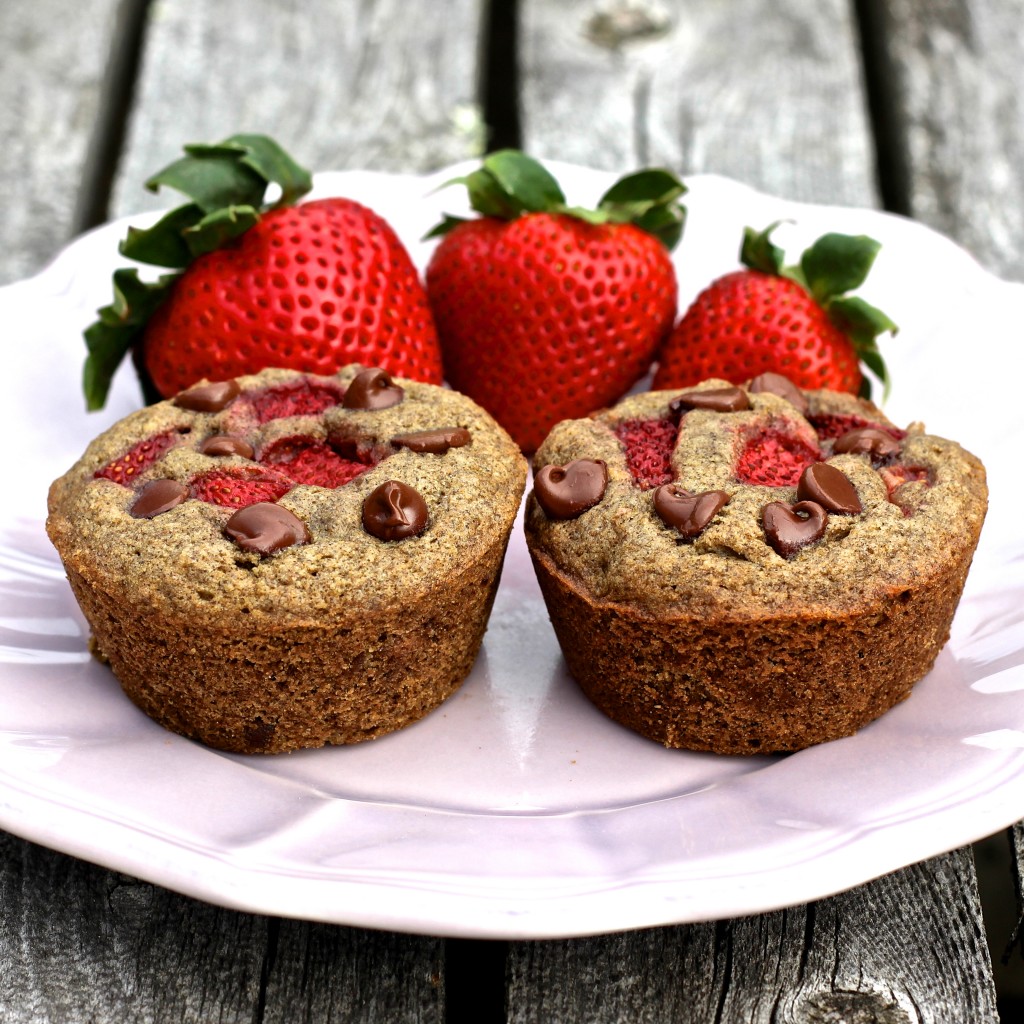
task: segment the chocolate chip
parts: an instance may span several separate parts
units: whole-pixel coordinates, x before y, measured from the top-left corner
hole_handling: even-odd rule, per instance
[[[675,484],[670,483],[659,487],[654,491],[653,498],[654,509],[663,522],[668,526],[674,528],[685,538],[692,539],[698,536],[706,527],[718,512],[730,500],[730,495],[723,491],[708,491],[697,494],[693,494]]]
[[[814,543],[823,536],[829,515],[822,506],[812,501],[801,501],[792,505],[781,502],[771,502],[762,511],[762,520],[767,542],[781,557],[788,558],[804,547]]]
[[[305,523],[284,507],[270,502],[260,502],[240,509],[231,516],[225,526],[225,534],[243,550],[256,552],[262,555],[268,555],[284,548],[309,542],[311,537]]]
[[[833,451],[838,454],[867,454],[875,464],[897,454],[900,450],[900,444],[886,431],[868,427],[851,430],[834,441]]]
[[[394,384],[391,378],[383,369],[371,368],[362,371],[354,378],[345,393],[342,404],[344,408],[354,410],[380,410],[399,404],[404,399],[404,389],[398,385]]]
[[[671,401],[669,405],[670,412],[677,415],[692,409],[698,409],[719,412],[732,412],[743,411],[751,408],[749,398],[745,391],[734,386],[720,388],[686,391]]]
[[[795,406],[802,415],[806,415],[809,407],[808,400],[802,391],[798,388],[786,377],[780,374],[772,372],[765,372],[753,378],[746,386],[751,393],[769,393],[785,399]]]
[[[546,465],[536,475],[534,483],[534,493],[539,504],[549,518],[559,520],[573,519],[598,503],[603,498],[607,484],[607,466],[603,460],[578,459],[564,466]]]
[[[841,514],[858,514],[864,510],[855,488],[847,476],[833,466],[819,462],[808,466],[803,472],[798,483],[797,494],[798,500],[816,502],[830,512]]]
[[[232,435],[215,435],[204,440],[198,449],[200,453],[210,456],[219,457],[236,455],[250,460],[254,458],[254,448],[242,438]]]
[[[221,411],[231,404],[240,394],[240,387],[235,380],[201,384],[179,393],[173,399],[173,405],[193,411],[208,413],[213,413]]]
[[[373,536],[386,541],[402,540],[422,533],[428,522],[428,510],[425,500],[413,487],[399,481],[389,480],[379,486],[364,499],[362,510],[362,523],[365,530]]]
[[[141,488],[129,511],[134,518],[151,519],[179,505],[189,497],[189,489],[176,480],[163,478],[150,481]]]
[[[396,436],[391,439],[392,446],[404,447],[414,452],[440,454],[446,452],[449,448],[466,446],[471,440],[471,435],[468,430],[458,427],[447,427],[434,429],[417,431]]]

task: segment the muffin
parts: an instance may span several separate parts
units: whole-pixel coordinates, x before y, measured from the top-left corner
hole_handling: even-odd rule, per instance
[[[985,473],[980,461],[955,443],[926,433],[921,423],[900,430],[873,405],[846,393],[798,390],[778,375],[766,374],[741,387],[711,379],[690,390],[639,394],[590,419],[561,422],[553,429],[535,456],[535,481],[524,519],[531,556],[568,668],[590,699],[611,718],[666,746],[733,754],[791,751],[852,734],[908,696],[915,682],[928,672],[947,638],[988,506]]]
[[[510,531],[525,483],[526,463],[506,433],[470,399],[448,389],[390,377],[380,370],[349,366],[331,377],[272,370],[226,382],[205,383],[123,419],[92,442],[81,459],[50,488],[47,527],[89,626],[95,654],[107,661],[130,700],[168,729],[220,749],[239,752],[277,752],[371,739],[415,722],[454,692],[473,666],[490,612]]]

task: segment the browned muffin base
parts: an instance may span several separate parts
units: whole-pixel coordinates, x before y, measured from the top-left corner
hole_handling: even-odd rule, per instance
[[[946,640],[970,565],[973,548],[932,578],[884,596],[864,612],[835,615],[774,615],[770,618],[710,622],[690,616],[646,618],[628,606],[597,602],[561,573],[545,553],[531,546],[533,561],[550,616],[570,672],[594,704],[614,720],[668,747],[732,754],[749,754],[790,751],[851,735],[907,697],[915,683],[929,671]]]
[[[66,567],[71,586],[93,631],[95,651],[108,660],[125,693],[140,709],[170,730],[223,750],[241,753],[274,753],[372,739],[411,724],[438,706],[462,684],[477,656],[497,588],[507,540],[507,533],[475,562],[399,607],[382,607],[375,616],[360,608],[352,615],[342,606],[330,620],[305,626],[262,625],[253,613],[234,630],[219,628],[197,629],[194,622],[172,621],[137,607],[126,610],[103,579],[88,578],[69,560]]]

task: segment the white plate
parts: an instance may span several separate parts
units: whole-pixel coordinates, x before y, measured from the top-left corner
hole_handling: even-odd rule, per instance
[[[936,667],[906,702],[854,737],[786,757],[728,758],[665,750],[611,723],[590,706],[567,677],[518,531],[479,661],[462,690],[428,719],[398,734],[364,745],[274,757],[227,756],[169,734],[134,709],[107,670],[89,659],[85,627],[43,529],[46,486],[79,455],[87,439],[139,404],[130,368],[119,375],[108,410],[87,417],[80,398],[81,328],[109,297],[109,277],[124,224],[109,225],[77,241],[38,277],[0,290],[7,382],[2,418],[4,499],[0,548],[0,825],[19,835],[212,902],[250,911],[415,932],[514,938],[578,935],[759,912],[822,897],[996,831],[1024,816],[1024,547],[1019,531],[1022,355],[1018,329],[1024,314],[1024,288],[994,280],[950,242],[911,222],[873,212],[804,206],[769,198],[724,179],[691,179],[689,226],[677,256],[683,305],[712,277],[734,267],[741,227],[792,218],[777,237],[795,249],[826,230],[870,233],[885,244],[865,294],[901,324],[901,335],[885,347],[897,382],[888,411],[899,422],[923,418],[934,432],[957,438],[987,461],[993,506],[950,640]],[[349,194],[371,204],[396,225],[421,265],[430,249],[417,241],[441,211],[463,206],[457,190],[431,194],[454,171],[425,178],[355,173],[318,178],[318,194]],[[603,172],[559,168],[573,200],[593,199],[610,181]]]

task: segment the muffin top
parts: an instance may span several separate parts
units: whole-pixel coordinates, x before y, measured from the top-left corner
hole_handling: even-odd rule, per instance
[[[770,615],[843,614],[922,582],[975,547],[987,507],[986,472],[978,459],[953,442],[928,434],[919,422],[900,430],[875,405],[846,393],[796,390],[786,379],[768,373],[741,387],[711,379],[684,391],[658,391],[635,395],[594,417],[558,423],[534,456],[535,486],[527,505],[526,526],[530,543],[595,600],[626,603],[650,615],[676,614],[742,620]]]
[[[129,415],[91,442],[80,460],[50,487],[47,528],[65,563],[89,572],[96,586],[107,580],[129,588],[132,599],[169,614],[242,615],[280,624],[315,622],[343,604],[372,612],[440,586],[508,532],[525,484],[526,462],[504,430],[469,398],[448,389],[387,376],[383,371],[352,365],[326,377],[276,369],[198,387]]]

